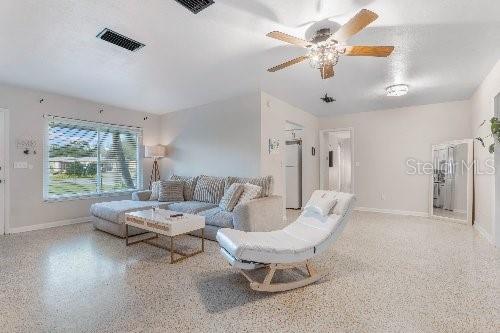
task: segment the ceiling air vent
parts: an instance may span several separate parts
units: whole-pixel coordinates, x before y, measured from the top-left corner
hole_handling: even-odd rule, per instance
[[[135,51],[145,46],[145,45],[130,38],[122,35],[111,30],[107,28],[97,35],[98,38],[126,49],[130,51]]]
[[[188,9],[195,14],[196,14],[213,4],[214,4],[214,0],[175,0],[179,3]]]

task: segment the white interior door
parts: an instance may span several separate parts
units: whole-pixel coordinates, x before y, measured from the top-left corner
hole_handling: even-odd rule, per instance
[[[5,113],[0,109],[0,235],[3,235],[5,232],[5,156],[6,158],[5,151],[5,134],[6,130],[5,125]]]

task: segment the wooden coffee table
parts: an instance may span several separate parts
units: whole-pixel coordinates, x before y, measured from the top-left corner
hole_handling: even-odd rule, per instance
[[[204,239],[205,217],[191,214],[185,214],[181,217],[170,217],[173,215],[181,213],[161,209],[139,211],[125,214],[126,218],[126,246],[128,246],[142,242],[168,250],[170,253],[170,263],[172,264],[180,261],[200,253],[204,252]],[[201,250],[187,254],[175,250],[174,243],[174,238],[177,236],[187,234],[201,229]],[[129,225],[154,234],[152,237],[144,238],[142,234],[132,237],[141,239],[129,241],[129,231]],[[159,234],[170,238],[170,248],[150,241],[159,238]],[[174,254],[181,256],[174,259]]]

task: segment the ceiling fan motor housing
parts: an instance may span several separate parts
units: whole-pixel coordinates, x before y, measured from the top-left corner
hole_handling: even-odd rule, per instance
[[[316,44],[324,42],[332,35],[330,28],[325,28],[318,30],[311,41],[311,43]],[[332,42],[337,42],[332,40]]]

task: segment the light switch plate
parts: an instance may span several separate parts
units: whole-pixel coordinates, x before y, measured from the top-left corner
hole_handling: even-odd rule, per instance
[[[14,169],[27,169],[28,167],[28,162],[22,161],[24,162],[14,162]]]

